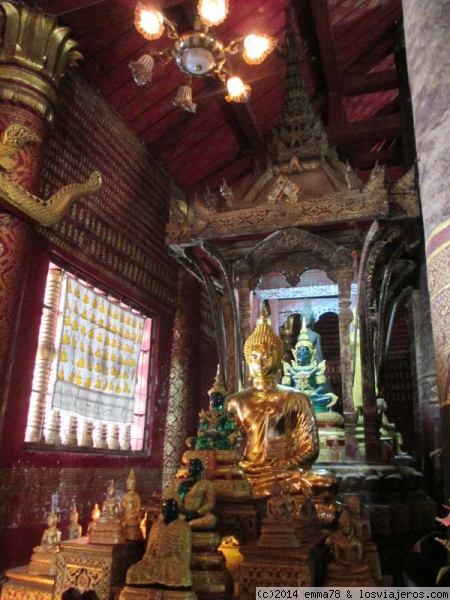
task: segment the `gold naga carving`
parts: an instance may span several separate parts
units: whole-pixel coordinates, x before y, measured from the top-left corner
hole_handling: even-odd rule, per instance
[[[4,130],[0,138],[0,194],[6,202],[43,226],[52,226],[58,223],[66,213],[75,200],[88,194],[95,193],[101,188],[102,180],[101,173],[95,170],[85,182],[69,184],[61,188],[47,200],[38,197],[29,192],[13,179],[9,173],[18,166],[18,154],[21,148],[29,143],[40,143],[40,139],[37,135],[24,125],[13,123]]]

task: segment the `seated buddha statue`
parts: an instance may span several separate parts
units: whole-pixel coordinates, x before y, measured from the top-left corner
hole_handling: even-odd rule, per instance
[[[179,506],[174,498],[163,499],[161,514],[150,530],[146,548],[143,558],[128,569],[126,576],[126,584],[132,586],[150,586],[162,589],[173,588],[189,588],[192,584],[190,567],[191,551],[191,529],[184,519],[179,518]]]
[[[214,527],[217,521],[216,517],[212,512],[216,501],[216,497],[214,485],[208,480],[202,478],[203,472],[203,464],[200,458],[192,458],[189,460],[188,471],[189,477],[180,482],[176,482],[165,495],[167,497],[174,497],[179,500],[179,512],[185,519],[193,529],[209,529]]]
[[[284,494],[278,481],[275,481],[272,486],[271,493],[266,505],[266,517],[262,519],[260,537],[258,538],[257,545],[262,547],[279,548],[296,548],[300,546],[300,542],[296,534],[293,523],[296,509],[295,498]]]
[[[224,408],[226,397],[226,392],[220,372],[218,371],[213,386],[208,392],[210,399],[210,405],[207,411],[202,410],[199,414],[199,424],[197,437],[191,437],[186,440],[187,445],[193,450],[208,450],[212,449],[223,450],[229,450],[234,448],[236,441],[236,430],[235,415]]]
[[[345,587],[358,585],[363,586],[374,586],[375,581],[363,553],[363,544],[356,534],[354,529],[349,511],[344,508],[338,522],[338,530],[330,534],[326,540],[327,545],[330,547],[333,558],[328,567],[327,576],[325,583],[326,587],[339,586]]]
[[[310,339],[307,329],[305,319],[303,319],[302,327],[294,350],[292,351],[294,355],[294,359],[290,364],[286,362],[283,363],[283,371],[284,375],[282,380],[283,384],[291,385],[309,396],[313,404],[316,413],[330,411],[332,406],[337,402],[337,396],[330,391],[327,381],[326,372],[326,361],[324,360],[318,363],[316,359],[316,352]]]
[[[116,489],[114,480],[110,480],[107,490],[107,496],[102,506],[102,510],[100,516],[92,528],[89,535],[89,543],[98,544],[122,544],[126,542],[124,537],[121,518],[122,514],[122,507],[120,502],[116,497]]]
[[[408,455],[403,449],[403,437],[400,431],[397,430],[395,423],[390,422],[387,415],[388,406],[386,400],[379,396],[376,401],[377,403],[377,408],[381,419],[380,430],[379,428],[381,442],[389,442],[392,446],[393,455],[397,456]]]
[[[362,512],[361,501],[358,495],[352,495],[347,500],[347,507],[350,518],[355,534],[360,540],[362,544],[363,555],[367,560],[372,571],[373,576],[377,581],[381,580],[382,576],[378,550],[377,546],[372,540],[372,535],[370,521]]]
[[[140,496],[136,491],[136,479],[134,469],[131,469],[126,484],[127,490],[122,499],[122,506],[123,510],[122,523],[125,540],[141,540],[143,536],[140,525],[141,521],[140,508],[141,510],[141,500]]]
[[[47,521],[48,528],[43,533],[40,546],[35,547],[28,567],[28,573],[32,574],[51,575],[56,575],[56,568],[57,556],[60,550],[61,536],[61,532],[57,527],[57,515],[53,510],[49,515]]]
[[[229,396],[227,406],[228,410],[236,414],[238,423],[246,438],[246,446],[241,464],[256,495],[270,495],[272,486],[275,480],[283,480],[292,492],[298,491],[306,485],[329,486],[333,483],[333,478],[327,475],[312,471],[311,467],[318,455],[319,445],[317,426],[313,407],[310,398],[299,390],[277,384],[276,378],[283,354],[282,340],[273,332],[267,308],[264,304],[255,329],[245,342],[244,353],[253,382],[253,386]]]
[[[70,516],[70,523],[66,530],[66,540],[72,540],[81,537],[82,533],[82,526],[78,523],[79,515],[75,505]]]

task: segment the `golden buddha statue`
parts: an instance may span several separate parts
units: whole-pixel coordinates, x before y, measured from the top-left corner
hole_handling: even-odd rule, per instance
[[[165,497],[174,497],[179,500],[179,510],[192,529],[210,529],[214,527],[217,521],[216,516],[212,513],[216,500],[215,488],[212,482],[202,478],[203,472],[203,464],[200,458],[193,458],[189,460],[188,472],[190,476],[180,482],[176,482],[165,495]]]
[[[386,400],[382,397],[378,397],[376,401],[378,410],[381,420],[381,425],[379,430],[380,434],[380,439],[382,443],[390,444],[392,449],[391,453],[396,456],[404,456],[408,454],[403,449],[403,436],[396,428],[395,424],[389,421],[387,414],[388,406]],[[390,459],[392,457],[386,457]]]
[[[152,526],[148,538],[146,550],[142,559],[127,570],[126,583],[131,586],[153,586],[161,588],[188,588],[192,584],[190,567],[191,551],[191,529],[184,519],[179,519],[179,507],[175,499],[169,498],[162,501],[162,512],[158,519]]]
[[[141,500],[140,496],[136,491],[136,479],[134,469],[131,469],[126,484],[127,490],[122,499],[122,504],[123,512],[122,523],[125,540],[142,540],[141,521],[140,509],[141,507]]]
[[[70,523],[66,530],[66,539],[71,540],[76,539],[82,536],[82,527],[78,522],[79,514],[75,505],[70,516]]]
[[[344,508],[338,522],[338,530],[329,535],[326,542],[330,547],[333,558],[328,567],[327,576],[325,583],[325,587],[344,586],[342,587],[355,586],[375,586],[375,581],[363,553],[363,544],[356,534],[352,522],[351,516],[348,510]]]
[[[91,520],[88,524],[86,534],[89,536],[95,525],[100,516],[101,512],[97,503],[96,503],[91,513]]]
[[[121,517],[122,515],[122,507],[120,501],[116,499],[116,489],[114,480],[110,480],[107,490],[107,496],[103,504],[100,516],[94,525],[89,535],[89,543],[98,544],[121,544],[125,543],[125,539],[123,533]]]
[[[253,382],[253,386],[229,396],[227,409],[236,414],[241,428],[246,433],[246,446],[243,458],[240,464],[246,473],[255,495],[270,495],[273,482],[278,479],[284,481],[292,492],[299,491],[304,485],[323,486],[329,487],[334,481],[330,475],[312,471],[311,466],[319,454],[319,440],[314,411],[310,398],[300,391],[277,383],[276,378],[280,367],[283,354],[282,340],[272,331],[268,310],[264,305],[256,324],[255,330],[245,342],[244,352]]]
[[[358,495],[352,495],[347,500],[347,509],[356,537],[361,540],[363,553],[368,562],[375,580],[379,581],[382,577],[381,565],[380,564],[378,549],[376,545],[372,540],[372,535],[370,521],[362,512],[361,501]]]
[[[57,515],[53,510],[49,515],[47,521],[48,527],[43,533],[40,546],[35,547],[28,568],[28,573],[32,574],[49,575],[53,576],[56,575],[56,568],[57,556],[60,550],[61,536],[61,532],[57,527]]]
[[[293,526],[293,521],[296,509],[296,504],[293,497],[284,495],[281,486],[277,480],[272,484],[271,495],[267,502],[266,509],[266,516],[262,521],[261,530],[261,534],[256,544],[261,547],[286,548],[299,548],[300,542]]]

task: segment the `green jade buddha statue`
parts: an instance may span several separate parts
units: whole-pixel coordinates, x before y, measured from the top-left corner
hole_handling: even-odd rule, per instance
[[[305,320],[303,319],[302,327],[294,350],[292,350],[294,357],[290,364],[286,362],[283,363],[283,375],[282,384],[291,386],[307,395],[310,399],[314,407],[316,413],[330,412],[337,401],[337,396],[330,391],[326,375],[326,361],[324,360],[318,363],[316,359],[316,352],[310,339]]]
[[[199,414],[199,425],[197,433],[197,437],[191,437],[186,440],[188,447],[193,450],[229,450],[234,448],[237,435],[235,417],[234,413],[225,410],[226,392],[219,369],[216,376],[213,386],[208,392],[210,399],[210,403],[209,410],[202,410]]]

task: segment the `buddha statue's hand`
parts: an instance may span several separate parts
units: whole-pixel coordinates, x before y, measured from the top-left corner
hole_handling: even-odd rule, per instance
[[[182,513],[185,517],[186,522],[188,522],[192,520],[197,519],[201,517],[201,515],[198,511],[190,510],[186,510],[186,509],[181,511]]]

